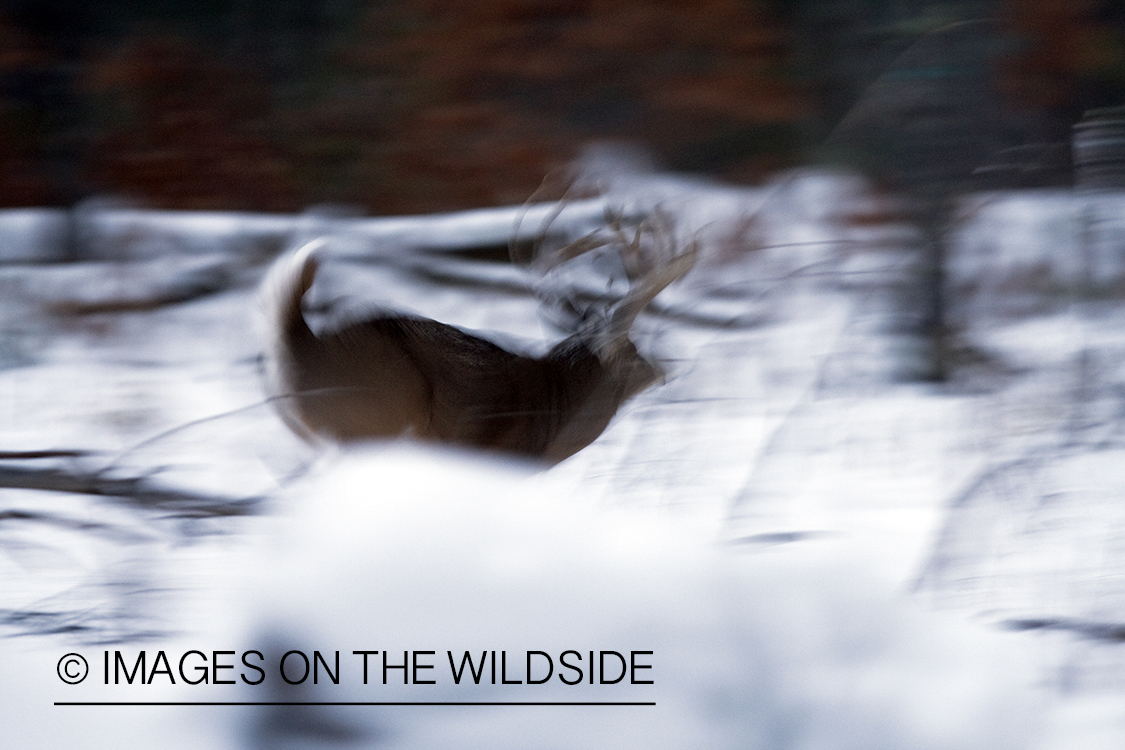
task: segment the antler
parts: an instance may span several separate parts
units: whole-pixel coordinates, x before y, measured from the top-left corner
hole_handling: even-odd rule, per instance
[[[607,359],[625,342],[638,316],[664,288],[687,273],[695,263],[698,244],[693,240],[681,250],[676,237],[674,219],[658,207],[645,212],[627,214],[624,210],[608,211],[603,225],[555,250],[544,253],[542,242],[531,267],[543,277],[535,291],[546,307],[565,313],[575,332],[588,338],[600,358]],[[584,279],[581,275],[600,260],[603,266],[598,273]],[[622,279],[628,288],[620,290]]]

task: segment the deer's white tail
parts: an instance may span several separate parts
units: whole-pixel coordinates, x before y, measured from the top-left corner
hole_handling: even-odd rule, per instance
[[[258,324],[260,339],[264,344],[264,374],[268,396],[281,401],[277,404],[278,411],[291,429],[306,438],[311,437],[310,431],[295,418],[292,404],[283,403],[292,397],[298,386],[297,368],[301,359],[295,349],[298,342],[312,337],[301,311],[301,303],[304,295],[312,285],[317,269],[317,253],[324,245],[323,239],[317,239],[290,251],[273,263],[260,287]]]
[[[301,301],[315,278],[317,267],[316,253],[323,247],[324,241],[319,239],[307,243],[288,253],[273,264],[261,286],[259,301],[263,333],[267,334],[267,340],[280,338],[281,334],[304,321],[301,311]]]

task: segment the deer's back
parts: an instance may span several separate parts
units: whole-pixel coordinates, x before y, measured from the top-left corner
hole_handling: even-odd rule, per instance
[[[597,392],[605,374],[596,357],[583,346],[575,346],[567,357],[532,358],[512,353],[488,341],[437,321],[403,316],[386,316],[360,322],[321,336],[294,334],[290,348],[293,374],[288,383],[297,417],[306,431],[346,441],[412,434],[418,437],[545,458],[553,442],[575,416],[591,392]]]

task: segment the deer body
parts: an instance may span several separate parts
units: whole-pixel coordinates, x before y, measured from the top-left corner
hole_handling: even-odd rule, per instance
[[[663,378],[661,370],[641,357],[623,332],[607,344],[588,334],[576,334],[562,341],[540,359],[511,353],[490,342],[438,321],[400,315],[386,315],[318,335],[309,328],[301,310],[301,300],[316,276],[315,242],[277,261],[263,287],[267,330],[266,383],[281,415],[290,428],[306,439],[325,438],[340,442],[407,436],[523,455],[553,463],[565,459],[593,441],[603,431],[624,401]]]

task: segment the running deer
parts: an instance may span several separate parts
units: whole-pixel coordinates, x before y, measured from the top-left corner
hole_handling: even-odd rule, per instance
[[[560,462],[596,440],[625,401],[664,378],[662,368],[640,356],[628,335],[637,316],[661,290],[687,272],[695,259],[695,248],[656,260],[639,230],[630,241],[618,227],[609,233],[590,235],[564,248],[554,260],[561,262],[614,242],[631,285],[623,298],[605,307],[540,359],[519,355],[451,326],[425,318],[388,314],[318,334],[311,330],[301,310],[302,299],[314,281],[324,241],[313,241],[278,259],[261,286],[266,330],[265,377],[270,396],[287,426],[307,440],[327,439],[339,442],[406,436],[521,455],[550,463]]]

